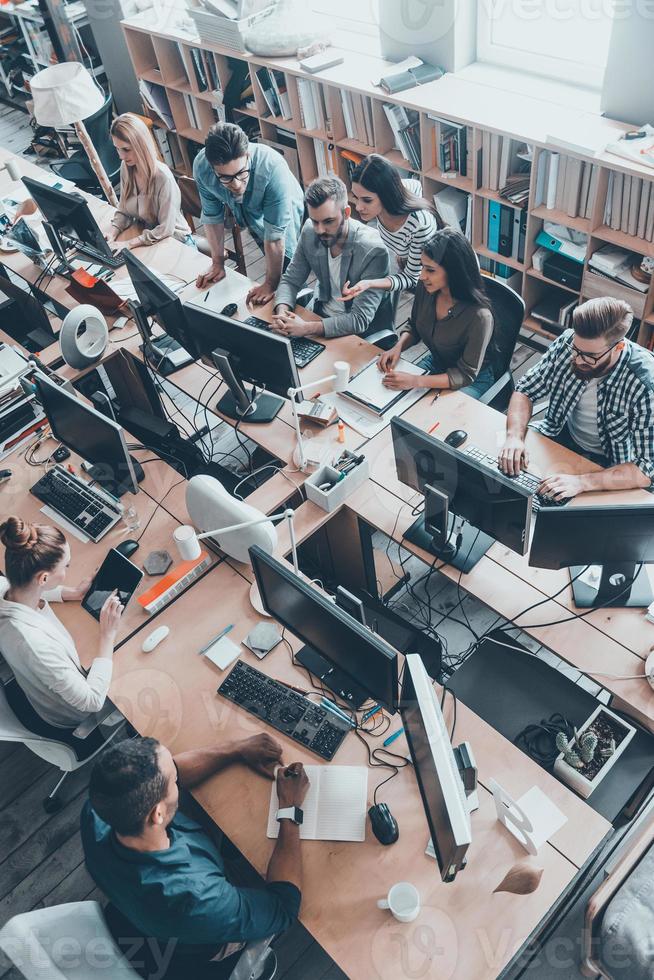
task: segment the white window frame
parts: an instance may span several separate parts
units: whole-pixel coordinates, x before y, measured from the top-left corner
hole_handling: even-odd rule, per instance
[[[578,63],[554,56],[539,55],[504,46],[492,39],[492,24],[491,9],[495,0],[477,0],[477,60],[542,76],[592,89],[601,89],[605,68]]]

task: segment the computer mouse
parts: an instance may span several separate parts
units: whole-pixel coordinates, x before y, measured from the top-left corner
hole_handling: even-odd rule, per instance
[[[457,448],[465,442],[469,435],[464,430],[458,429],[449,433],[445,438],[445,443],[454,448]]]
[[[142,651],[147,653],[151,652],[169,635],[170,631],[169,627],[165,626],[160,626],[147,636],[142,645]]]
[[[368,812],[370,819],[373,832],[378,841],[385,846],[395,843],[399,837],[399,830],[398,825],[391,813],[387,804],[384,803],[371,806]]]
[[[221,315],[231,317],[236,313],[238,309],[238,305],[235,303],[230,303],[225,306],[221,311]]]
[[[131,539],[127,539],[117,545],[115,549],[116,551],[128,559],[139,547],[139,543],[136,541]]]

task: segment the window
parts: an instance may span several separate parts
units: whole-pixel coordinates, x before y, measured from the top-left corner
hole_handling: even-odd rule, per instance
[[[607,60],[615,3],[619,0],[478,0],[478,37],[477,54],[478,60],[523,70],[591,88],[600,88]]]
[[[379,21],[379,0],[308,0],[308,6],[324,21],[326,29],[336,45],[347,50],[352,50],[380,57],[380,49],[378,25]]]

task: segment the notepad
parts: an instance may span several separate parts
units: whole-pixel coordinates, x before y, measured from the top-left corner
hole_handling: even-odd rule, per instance
[[[367,803],[367,790],[368,768],[363,766],[306,766],[305,770],[311,784],[302,806],[304,820],[300,830],[300,838],[305,840],[364,841]],[[271,795],[267,832],[268,838],[278,838],[279,824],[276,819],[279,803],[275,784],[273,784]]]
[[[383,383],[384,374],[380,371],[375,360],[355,376],[349,383],[346,389],[341,393],[342,397],[352,399],[376,414],[381,415],[388,410],[398,401],[406,395],[406,390],[396,390],[385,387]],[[425,372],[421,367],[401,357],[395,370],[409,374],[421,375]]]

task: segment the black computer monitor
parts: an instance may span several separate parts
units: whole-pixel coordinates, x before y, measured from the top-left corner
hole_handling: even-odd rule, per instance
[[[44,252],[36,234],[23,218],[19,218],[6,233],[6,237],[9,242],[17,247],[19,251],[36,264],[39,264],[44,257]]]
[[[57,338],[45,309],[40,301],[10,278],[6,270],[0,264],[0,293],[7,297],[8,303],[3,307],[0,299],[2,328],[28,351],[32,353],[40,352],[55,342]]]
[[[392,418],[391,427],[397,474],[400,481],[425,495],[425,512],[404,535],[407,540],[437,555],[458,569],[468,573],[496,540],[520,554],[526,554],[529,540],[532,506],[530,493],[497,470],[487,467],[464,453],[429,435],[402,418]]]
[[[158,361],[167,351],[182,346],[195,360],[201,355],[195,345],[193,337],[188,331],[185,312],[178,295],[164,283],[143,263],[128,250],[124,250],[125,265],[138,299],[141,310],[146,318],[151,317],[155,318],[166,332],[167,338],[157,337],[155,356],[159,354]],[[143,337],[145,345],[152,340],[147,322],[140,329],[148,334]],[[171,338],[171,342],[167,347],[164,341]]]
[[[235,319],[208,311],[203,311],[190,304],[184,304],[188,328],[203,361],[218,368],[230,390],[218,403],[218,410],[228,417],[249,422],[269,422],[279,413],[289,388],[300,386],[299,377],[289,339],[256,328]],[[255,386],[249,392],[244,386],[244,380]]]
[[[542,508],[537,514],[529,558],[530,566],[558,569],[568,567],[570,571],[575,605],[582,608],[600,607],[648,607],[654,599],[645,563],[654,561],[654,504],[571,505],[559,508]]]
[[[73,192],[64,192],[28,177],[22,177],[23,182],[45,218],[63,239],[66,246],[72,246],[82,251],[87,246],[106,258],[115,258],[86,201],[80,194]]]
[[[138,481],[143,480],[144,474],[140,464],[129,455],[121,426],[114,421],[87,405],[38,371],[34,376],[37,394],[52,430],[53,436],[92,465],[88,474],[106,490],[118,497],[127,492],[138,493]]]
[[[457,763],[432,682],[418,654],[408,654],[405,661],[400,708],[402,722],[419,788],[435,854],[443,881],[451,882],[465,865],[467,851],[471,842],[471,823],[462,780],[457,770]]]
[[[357,708],[370,698],[383,705],[391,712],[395,712],[398,698],[398,653],[378,636],[368,630],[286,566],[257,547],[251,547],[249,552],[263,606],[269,614],[307,645],[295,655],[295,660],[309,670],[334,692]]]

